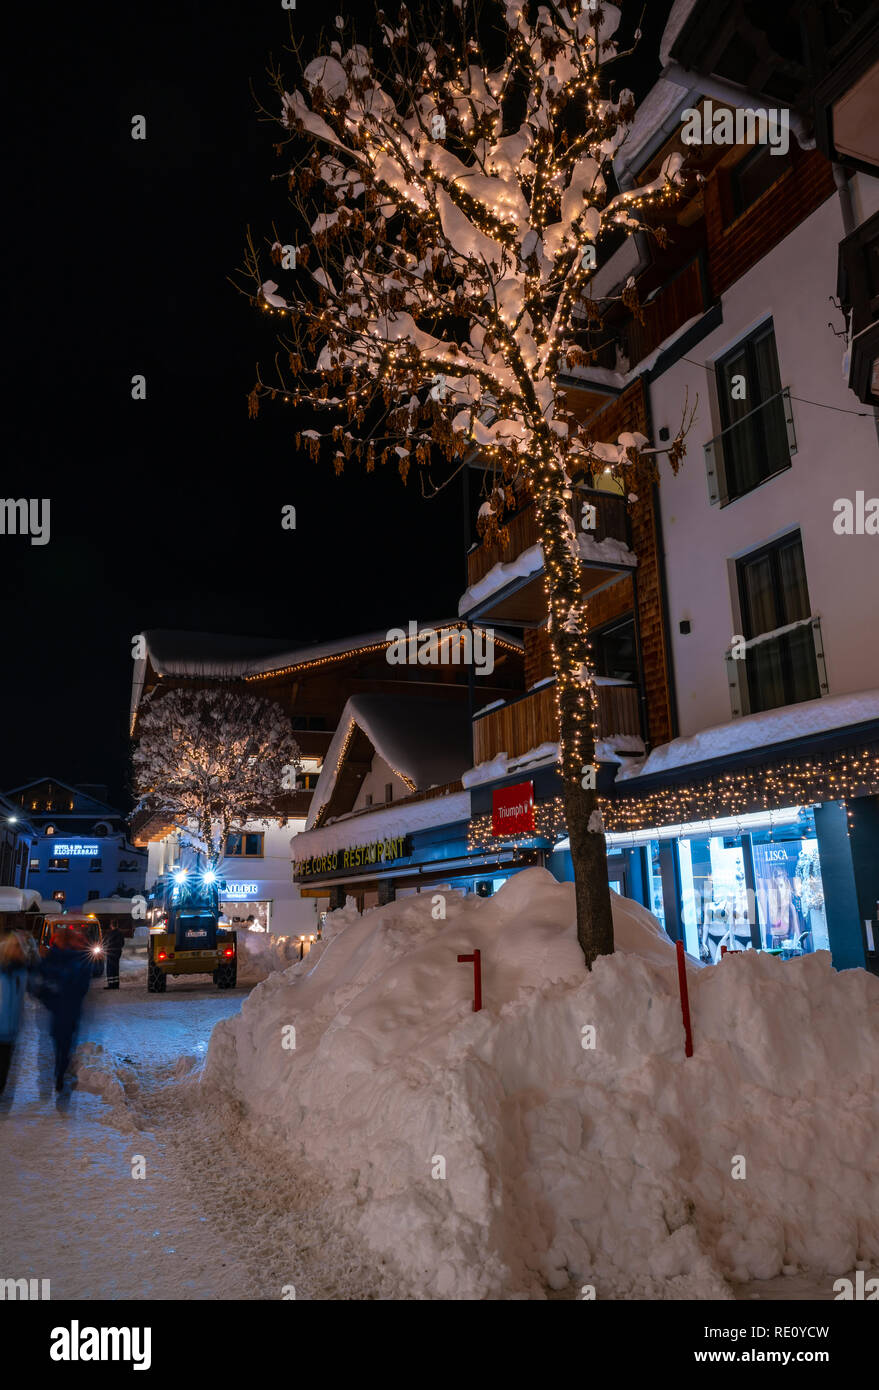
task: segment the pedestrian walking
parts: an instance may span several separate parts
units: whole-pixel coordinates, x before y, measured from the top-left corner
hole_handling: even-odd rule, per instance
[[[26,989],[30,954],[22,933],[11,931],[0,936],[0,1095],[5,1090],[20,1025],[23,999]]]
[[[115,923],[104,940],[104,949],[106,964],[106,989],[119,989],[119,965],[125,939],[119,927]]]
[[[50,1015],[50,1031],[55,1051],[55,1090],[61,1092],[78,1031],[84,999],[91,981],[93,960],[89,941],[76,927],[58,927],[55,932],[48,952],[42,963],[40,984],[34,991],[46,1006]]]

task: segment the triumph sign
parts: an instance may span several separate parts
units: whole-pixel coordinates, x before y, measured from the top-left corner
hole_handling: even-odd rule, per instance
[[[494,790],[492,798],[492,835],[505,837],[516,834],[535,835],[533,783],[529,781]]]

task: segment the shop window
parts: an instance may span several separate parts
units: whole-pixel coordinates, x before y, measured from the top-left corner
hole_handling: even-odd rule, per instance
[[[53,900],[63,904],[66,900],[66,890],[54,890],[52,896]]]
[[[53,857],[48,860],[48,866],[49,871],[58,872],[69,870],[69,858]]]
[[[647,847],[647,869],[649,909],[657,918],[664,929],[666,929],[665,913],[660,864],[658,840],[652,840]]]
[[[749,712],[753,713],[820,697],[820,682],[813,627],[802,621],[810,617],[810,603],[800,533],[795,532],[739,560],[737,570],[743,632],[747,640],[766,637],[747,649],[744,664],[746,674]]]
[[[762,948],[785,957],[830,949],[820,862],[812,812],[802,814],[798,825],[784,832],[784,836],[766,831],[752,835],[756,895]]]
[[[709,963],[715,963],[720,959],[722,946],[732,950],[749,949],[752,944],[752,937],[743,848],[738,839],[719,836],[683,839],[679,842],[682,912],[686,948],[689,953]]]
[[[721,491],[724,503],[735,500],[790,466],[791,450],[773,324],[771,319],[719,360],[716,365],[716,384],[723,431],[720,437],[722,470]]]
[[[262,858],[264,853],[263,848],[264,832],[242,832],[230,834],[227,838],[225,852],[227,857]]]

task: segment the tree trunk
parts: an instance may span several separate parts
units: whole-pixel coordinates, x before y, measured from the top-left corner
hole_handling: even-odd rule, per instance
[[[575,881],[578,938],[589,970],[597,956],[614,953],[612,910],[606,860],[606,845],[595,783],[595,739],[597,731],[597,704],[591,677],[591,653],[587,630],[582,571],[574,528],[560,487],[535,499],[549,602],[549,628],[556,682],[564,805]]]

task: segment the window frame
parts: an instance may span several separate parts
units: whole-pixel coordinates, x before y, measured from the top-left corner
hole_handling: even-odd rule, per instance
[[[742,632],[748,642],[781,630],[795,623],[805,623],[813,618],[801,528],[796,528],[779,537],[735,558],[736,586]],[[756,632],[745,579],[746,567],[764,559],[769,560],[776,626]],[[802,618],[789,618],[779,607],[786,599],[780,560],[781,552],[798,542],[801,558],[807,612]],[[802,697],[795,698],[796,672],[790,648],[781,645],[778,652],[784,698],[780,704],[755,706],[754,696],[757,692],[746,664],[743,673],[748,703],[748,713],[760,713],[802,702]],[[814,698],[819,698],[822,692],[822,678],[818,654],[813,647],[817,693]]]
[[[264,832],[242,831],[240,832],[231,832],[227,837],[224,849],[224,857],[238,859],[261,859],[265,857],[264,846]],[[259,850],[254,853],[247,853],[245,849],[246,840],[248,836],[256,836],[259,841]],[[229,849],[229,840],[236,836],[240,841],[241,849],[237,851]]]
[[[714,383],[721,428],[719,437],[721,441],[750,419],[752,423],[749,429],[758,431],[762,437],[759,443],[769,464],[769,452],[766,446],[766,425],[763,413],[772,401],[779,400],[784,410],[785,390],[779,355],[773,315],[769,316],[713,360]],[[760,476],[751,486],[741,487],[736,479],[736,490],[731,487],[730,466],[731,459],[725,443],[721,443],[720,454],[723,488],[719,506],[724,507],[750,494],[792,467],[793,448],[786,415],[785,427],[788,434],[785,462]],[[746,360],[746,378],[751,409],[737,420],[731,418],[729,397],[724,385],[729,364],[743,354]],[[759,343],[770,336],[772,340],[779,384],[779,390],[765,396],[761,384],[756,350]]]

